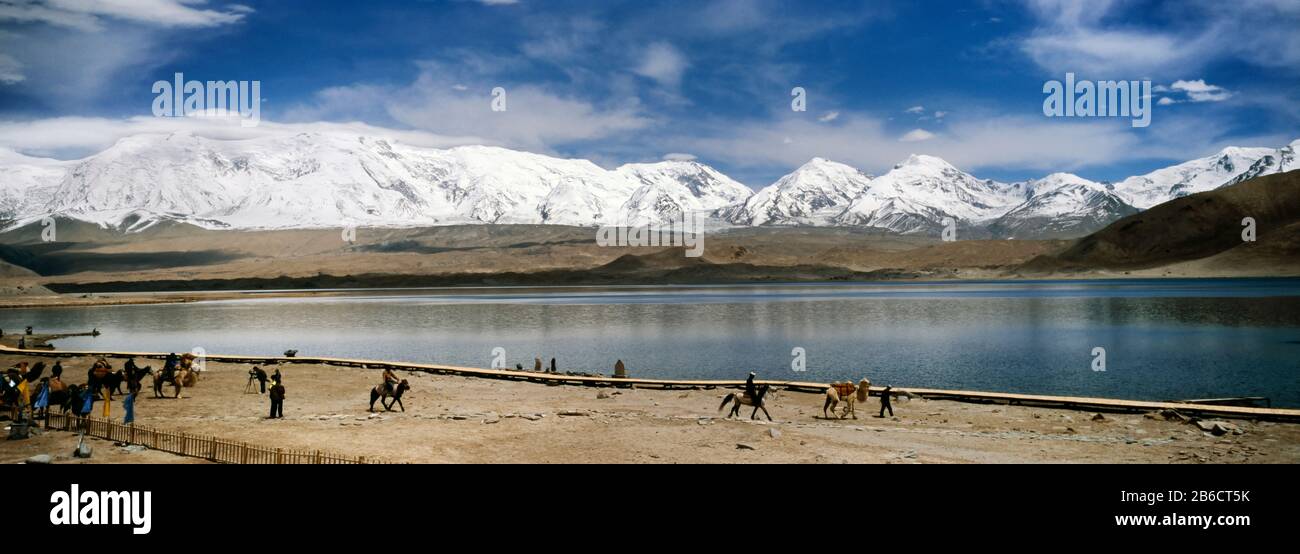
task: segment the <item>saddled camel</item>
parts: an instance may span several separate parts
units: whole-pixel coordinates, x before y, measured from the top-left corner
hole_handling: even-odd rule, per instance
[[[840,402],[845,402],[845,406],[839,418],[843,419],[851,414],[856,420],[855,402],[865,402],[869,395],[871,383],[866,379],[862,379],[856,387],[850,382],[840,383],[834,383],[826,389],[826,400],[823,407],[823,414],[827,419],[831,418]],[[830,413],[827,413],[828,408]]]
[[[181,398],[182,387],[193,387],[196,383],[196,377],[193,371],[182,368],[177,368],[172,373],[170,377],[163,377],[162,371],[156,372],[151,372],[154,378],[153,384],[153,388],[156,398],[164,398],[162,391],[164,385],[172,385],[175,390],[174,398]]]

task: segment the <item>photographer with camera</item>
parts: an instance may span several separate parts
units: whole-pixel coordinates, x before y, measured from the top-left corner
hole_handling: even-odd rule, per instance
[[[266,394],[267,390],[266,384],[268,379],[268,375],[264,370],[257,366],[255,366],[248,372],[249,378],[248,383],[246,387],[246,391],[251,390],[255,380],[259,384],[260,390],[260,394]]]

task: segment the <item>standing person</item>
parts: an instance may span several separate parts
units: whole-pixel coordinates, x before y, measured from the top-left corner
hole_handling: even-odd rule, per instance
[[[552,357],[550,361],[550,372],[553,373],[557,373],[557,367],[556,358]]]
[[[255,377],[259,383],[260,387],[260,394],[266,394],[267,390],[266,384],[268,379],[267,373],[258,366],[254,366],[253,370]]]
[[[883,418],[886,410],[888,410],[891,417],[895,416],[891,404],[891,394],[892,386],[886,386],[881,395],[881,406],[879,418]]]
[[[283,418],[283,403],[285,396],[285,388],[278,379],[273,381],[273,385],[270,390],[270,419]]]
[[[541,357],[535,357],[534,371],[537,372],[541,372],[542,370],[542,362],[540,358]]]
[[[271,377],[274,384],[279,384],[282,382],[282,378],[278,365]]]
[[[57,360],[52,368],[51,373],[53,378],[60,378],[63,372],[61,361]]]
[[[624,363],[620,358],[616,363],[614,367],[614,377],[619,378],[626,378],[626,368]]]

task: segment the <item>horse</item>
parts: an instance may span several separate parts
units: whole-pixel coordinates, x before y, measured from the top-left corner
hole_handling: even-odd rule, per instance
[[[830,419],[839,403],[843,400],[846,404],[840,416],[840,420],[852,414],[853,419],[857,419],[855,409],[856,402],[865,402],[869,395],[871,383],[866,379],[862,379],[855,388],[852,383],[834,383],[825,390],[826,400],[823,407],[823,414],[826,419]],[[830,414],[826,413],[829,408]]]
[[[183,386],[193,386],[194,382],[192,371],[181,368],[176,368],[170,376],[163,376],[162,370],[153,374],[154,378],[153,387],[156,398],[165,398],[161,390],[165,384],[169,384],[173,386],[175,390],[175,394],[174,398],[180,398]]]
[[[404,392],[410,389],[410,387],[407,380],[404,379],[400,381],[391,394],[388,391],[387,387],[380,384],[371,389],[369,412],[373,412],[373,406],[377,399],[382,404],[387,411],[391,411],[391,407],[394,403],[398,404],[404,413],[404,404],[400,401]],[[391,397],[393,399],[385,405],[382,399]]]
[[[118,370],[107,375],[101,380],[102,387],[110,390],[114,393],[119,395],[123,394],[121,390],[121,386],[127,379],[127,378],[123,370]]]
[[[136,367],[134,369],[128,368],[126,372],[125,377],[129,393],[138,393],[142,389],[141,384],[142,378],[146,375],[152,375],[153,371],[151,366],[146,366],[142,368]]]
[[[755,406],[751,414],[751,419],[756,419],[756,412],[761,409],[767,417],[770,422],[772,419],[765,407],[765,398],[769,391],[770,387],[767,383],[757,389],[757,397],[753,398],[747,393],[728,393],[724,398],[718,409],[721,412],[729,402],[734,402],[731,412],[727,417],[729,418],[738,416],[741,405]]]

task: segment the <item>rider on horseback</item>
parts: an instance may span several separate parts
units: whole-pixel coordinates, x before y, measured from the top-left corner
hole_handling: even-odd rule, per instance
[[[390,395],[394,394],[396,384],[400,382],[400,381],[395,374],[390,368],[386,368],[383,373],[383,381],[381,385],[386,395]]]
[[[745,394],[754,400],[758,397],[757,389],[755,385],[756,372],[750,372],[745,385]]]

